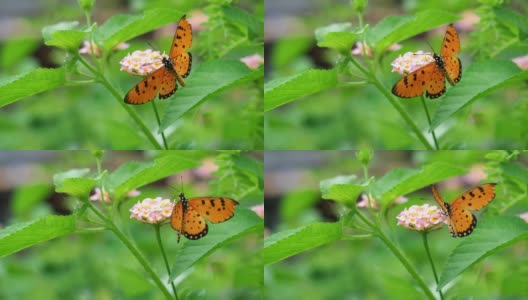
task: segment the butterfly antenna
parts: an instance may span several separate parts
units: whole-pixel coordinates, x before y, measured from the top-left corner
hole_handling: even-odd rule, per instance
[[[180,176],[181,186],[181,191],[183,194],[183,176]]]
[[[151,43],[147,41],[146,43],[153,49],[156,51],[160,51],[155,47],[151,44]]]
[[[433,48],[428,41],[425,42],[428,44],[431,49],[432,53],[435,53]]]

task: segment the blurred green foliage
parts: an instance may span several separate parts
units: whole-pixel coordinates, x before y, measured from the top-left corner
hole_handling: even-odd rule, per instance
[[[313,2],[305,14],[292,16],[304,30],[293,30],[277,37],[271,44],[267,59],[271,62],[266,74],[265,97],[265,149],[425,149],[424,144],[418,140],[408,121],[402,117],[372,80],[378,80],[384,90],[390,94],[390,89],[400,76],[390,73],[391,63],[399,54],[420,50],[429,51],[428,41],[438,53],[446,24],[456,21],[461,38],[462,50],[459,56],[463,66],[462,80],[456,87],[448,87],[446,95],[436,100],[426,100],[433,122],[440,149],[525,149],[528,135],[528,118],[525,112],[528,107],[526,83],[527,71],[522,72],[510,62],[514,58],[526,55],[528,47],[525,42],[528,30],[528,24],[522,17],[520,11],[527,11],[526,3],[497,1],[444,1],[441,8],[436,1],[403,1],[404,13],[398,12],[392,4],[379,1],[369,1],[364,15],[355,15],[351,8],[345,9],[344,4],[330,1],[325,3]],[[429,123],[419,99],[395,99],[432,145]],[[358,36],[357,41],[364,35],[375,56],[364,58],[350,53],[348,46],[352,37]],[[330,69],[338,72],[338,81],[331,86],[322,84],[323,79],[302,76],[315,69]],[[365,76],[350,59],[356,60],[374,76]],[[386,48],[396,41],[403,46],[400,50],[387,52]],[[326,12],[333,3],[336,13],[329,19]],[[455,114],[449,118],[448,110]],[[476,22],[471,29],[470,22]],[[328,32],[324,38],[322,32]]]
[[[82,76],[86,70],[78,66],[76,59],[63,50],[43,45],[39,34],[43,27],[53,24],[75,20],[80,25],[74,30],[66,31],[54,40],[47,38],[48,45],[59,45],[65,42],[74,49],[79,46],[77,40],[89,37],[83,10],[67,3],[42,7],[35,17],[22,17],[15,22],[22,22],[27,26],[26,31],[6,40],[0,49],[0,82],[10,82],[14,77],[39,67],[58,67],[66,63],[66,86],[24,98],[3,108],[0,112],[0,149],[7,149],[155,149],[112,94],[102,86]],[[192,49],[194,71],[206,62],[216,59],[237,61],[242,57],[257,54],[263,55],[263,36],[262,25],[264,5],[263,1],[131,1],[131,8],[121,7],[120,3],[96,1],[91,18],[98,25],[94,35],[101,37],[117,29],[104,23],[127,9],[134,9],[138,15],[145,11],[160,9],[178,10],[189,15],[205,13],[210,19],[203,29],[195,28]],[[263,149],[262,68],[254,76],[227,87],[211,96],[195,107],[187,107],[183,117],[164,125],[169,147],[173,149]],[[104,59],[97,62],[101,66],[106,66],[105,75],[122,95],[141,79],[119,71],[119,62],[126,54],[138,49],[145,49],[149,41],[165,53],[173,35],[169,32],[160,37],[150,34],[146,37],[129,40],[130,48],[118,51],[106,51]],[[152,108],[150,104],[132,107],[160,143],[159,128]],[[165,101],[155,100],[162,117],[172,101],[178,102],[178,93]],[[33,77],[27,77],[26,90],[32,89]],[[15,88],[24,94],[24,85]],[[136,28],[128,34],[137,37]],[[12,86],[9,99],[14,98]],[[177,21],[181,16],[172,16]],[[35,89],[34,94],[44,89]]]
[[[41,170],[40,176],[15,189],[10,201],[13,209],[8,229],[0,230],[0,239],[4,241],[11,239],[17,243],[33,240],[32,231],[52,232],[51,228],[26,228],[25,238],[15,230],[10,237],[3,234],[8,230],[43,217],[49,225],[53,226],[50,218],[54,210],[61,206],[73,212],[66,217],[73,220],[75,233],[36,244],[31,247],[2,258],[0,265],[0,299],[165,299],[133,255],[111,231],[101,231],[103,224],[95,225],[93,214],[82,205],[78,198],[64,194],[51,194],[53,173],[69,170],[88,168],[83,171],[73,171],[55,178],[56,183],[60,182],[62,189],[68,189],[83,182],[67,182],[69,178],[77,178],[95,173],[94,159],[86,152],[66,151],[53,151],[53,159],[32,164],[33,168]],[[224,240],[220,245],[216,245],[197,262],[193,262],[177,272],[175,281],[180,299],[258,299],[262,297],[263,275],[262,257],[256,253],[262,248],[262,221],[248,208],[262,203],[263,193],[259,183],[263,175],[255,172],[262,169],[262,152],[164,151],[145,152],[145,157],[133,152],[121,152],[107,151],[103,157],[103,170],[107,170],[108,186],[137,185],[144,181],[151,181],[158,175],[153,168],[158,168],[163,172],[175,166],[168,166],[167,159],[180,158],[181,162],[171,162],[178,168],[189,169],[189,162],[195,162],[203,169],[206,161],[219,158],[218,168],[214,177],[232,177],[231,183],[246,182],[237,188],[226,181],[210,185],[205,182],[190,182],[193,172],[200,172],[201,176],[209,170],[185,169],[185,192],[189,197],[203,195],[238,195],[240,204],[237,216],[230,222],[215,225],[214,232],[210,232],[211,241],[222,232],[227,236],[231,232],[237,232],[235,238]],[[152,225],[142,223],[130,218],[129,208],[142,199],[158,197],[173,198],[175,191],[164,182],[157,182],[141,187],[139,196],[123,199],[118,206],[108,205],[101,210],[108,213],[113,206],[113,220],[134,242],[165,283],[168,278]],[[161,236],[170,263],[188,260],[201,251],[199,245],[211,247],[207,240],[189,241],[185,239],[178,245],[176,233],[167,224],[161,228]],[[233,173],[233,167],[225,168],[230,160],[245,160],[247,165],[253,166]],[[230,226],[246,227],[250,219],[257,222],[250,231],[239,233]],[[2,254],[11,245],[0,244]],[[175,271],[180,266],[170,266]],[[61,225],[63,231],[70,229]]]
[[[312,151],[319,154],[323,163],[290,166],[282,164],[280,172],[289,172],[290,177],[306,179],[290,187],[288,191],[278,197],[281,204],[269,206],[278,208],[278,220],[268,212],[267,218],[276,221],[271,228],[273,234],[265,239],[264,253],[265,257],[266,299],[425,299],[412,277],[391,250],[354,216],[357,209],[382,227],[384,232],[404,254],[434,292],[435,283],[420,233],[397,226],[396,216],[404,209],[412,205],[435,204],[428,186],[421,188],[424,184],[417,184],[414,192],[405,194],[407,203],[388,205],[375,198],[382,209],[355,208],[354,203],[350,206],[336,195],[330,198],[338,200],[332,205],[314,204],[314,190],[310,193],[305,191],[317,181],[321,181],[321,193],[325,193],[326,181],[350,185],[351,179],[354,185],[364,184],[365,192],[370,185],[372,194],[376,194],[380,188],[379,184],[392,178],[394,189],[398,189],[398,183],[406,185],[413,181],[405,177],[399,178],[387,174],[395,173],[395,168],[409,168],[420,171],[425,164],[431,166],[448,164],[466,170],[467,174],[440,182],[445,184],[441,192],[445,201],[449,202],[470,186],[478,185],[478,181],[498,183],[496,199],[483,211],[478,212],[479,225],[473,234],[473,238],[451,238],[446,226],[429,234],[429,245],[437,270],[444,275],[449,276],[446,263],[455,256],[462,258],[463,253],[457,248],[463,245],[469,251],[464,261],[471,263],[475,258],[480,260],[443,288],[445,299],[458,299],[470,297],[482,299],[521,299],[528,296],[528,289],[516,279],[528,275],[527,224],[517,216],[528,211],[528,179],[525,174],[528,166],[528,153],[521,151],[375,151],[368,167],[368,178],[364,178],[362,167],[351,151]],[[499,218],[508,218],[521,223],[510,231],[520,231],[521,235],[515,240],[492,250],[484,260],[472,254],[480,252],[500,238],[493,235],[508,228],[491,228],[488,238],[478,232],[488,230]],[[339,222],[330,222],[324,217],[328,215],[322,207],[331,207],[340,218]],[[430,176],[423,176],[417,180],[428,181]],[[479,247],[478,239],[487,244]],[[281,239],[290,242],[280,246]],[[290,212],[294,204],[298,212]],[[273,173],[271,169],[267,176],[272,179]],[[448,190],[447,185],[459,186]],[[321,232],[326,225],[328,232]]]

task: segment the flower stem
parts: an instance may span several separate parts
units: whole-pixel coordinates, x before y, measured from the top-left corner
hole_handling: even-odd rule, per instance
[[[438,277],[435,266],[430,253],[430,249],[429,249],[427,236],[428,232],[424,231],[423,230],[422,237],[423,241],[425,250],[430,263],[437,286],[439,282]],[[444,299],[441,289],[438,289],[439,295],[440,295],[440,299]]]
[[[359,211],[355,214],[366,224],[374,230],[374,234],[380,238],[400,261],[422,289],[425,295],[430,299],[436,299],[432,293],[425,282],[420,276],[416,270],[405,256],[389,238],[382,232],[380,228],[376,226],[367,218]]]
[[[349,60],[362,72],[369,78],[369,81],[373,83],[384,96],[388,99],[391,104],[398,112],[425,147],[428,150],[433,150],[433,148],[427,140],[421,131],[411,117],[395,99],[388,91],[382,83],[370,72],[362,66],[353,58]]]
[[[156,139],[152,134],[148,128],[134,110],[133,110],[126,104],[122,100],[123,98],[117,90],[116,90],[105,76],[95,68],[88,63],[81,55],[76,55],[81,63],[96,76],[97,80],[105,86],[114,96],[118,101],[118,102],[127,112],[132,118],[142,131],[143,133],[156,149],[157,150],[162,150],[161,146]]]
[[[155,227],[157,241],[160,248],[160,250],[162,254],[169,278],[170,278],[171,274],[171,272],[167,257],[162,241],[160,231],[161,226],[159,224],[155,224],[154,229]],[[175,299],[178,300],[178,297],[175,285],[173,280],[169,280],[172,287],[173,293],[175,295]]]
[[[429,127],[431,127],[431,120],[428,108],[426,104],[426,102],[424,97],[422,94],[421,99],[428,121]],[[439,150],[439,148],[436,136],[434,130],[431,130],[432,135],[436,149],[437,150]]]
[[[382,231],[378,229],[377,232],[378,237],[380,238],[400,261],[422,289],[425,295],[430,299],[435,299],[435,297],[432,293],[423,279],[405,256],[396,246]]]
[[[156,118],[159,126],[162,138],[165,149],[166,150],[168,150],[169,149],[167,143],[166,138],[163,131],[161,129],[161,123],[159,115],[155,101],[151,101],[153,109],[155,113]]]
[[[148,261],[142,254],[138,248],[126,237],[112,221],[103,214],[87,199],[85,199],[90,209],[104,222],[106,227],[114,233],[136,258],[141,265],[142,265],[144,269],[150,276],[156,285],[164,295],[166,299],[170,300],[174,299],[161,280],[152,268]]]

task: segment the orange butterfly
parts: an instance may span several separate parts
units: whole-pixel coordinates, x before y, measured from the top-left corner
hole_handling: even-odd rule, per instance
[[[446,92],[445,79],[453,86],[461,80],[462,66],[460,61],[455,55],[460,52],[460,43],[458,35],[453,25],[449,24],[442,45],[440,56],[433,52],[433,57],[435,61],[430,63],[400,79],[392,88],[392,93],[397,96],[403,98],[410,98],[420,96],[426,90],[426,97],[433,99],[439,97]]]
[[[174,94],[178,87],[176,81],[180,83],[181,87],[186,85],[182,78],[186,78],[190,73],[192,62],[192,54],[184,51],[192,45],[192,30],[191,26],[184,15],[180,20],[178,24],[171,48],[169,58],[164,57],[162,60],[163,66],[150,74],[127,93],[124,100],[127,104],[143,104],[154,99],[159,91],[159,98],[164,99],[169,97]]]
[[[464,193],[449,204],[443,201],[434,187],[432,185],[432,192],[435,199],[440,206],[446,216],[448,216],[449,223],[449,227],[452,237],[464,237],[470,235],[477,225],[477,218],[468,210],[479,210],[484,207],[495,198],[495,183],[490,183],[475,187],[471,190]]]
[[[179,193],[180,200],[175,205],[171,217],[171,225],[174,230],[178,231],[178,243],[180,240],[180,235],[183,234],[187,239],[196,240],[205,236],[208,232],[208,226],[204,219],[214,223],[219,223],[224,222],[233,217],[235,208],[239,203],[234,199],[222,197],[199,197],[186,199],[183,193]]]

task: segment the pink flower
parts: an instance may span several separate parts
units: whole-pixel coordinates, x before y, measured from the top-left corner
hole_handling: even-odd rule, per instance
[[[351,50],[352,55],[362,56],[365,55],[371,57],[373,56],[371,48],[366,44],[362,43],[358,41],[358,42],[355,43],[355,47]]]
[[[208,16],[202,11],[198,10],[190,13],[190,17],[186,20],[191,24],[193,31],[193,32],[197,32],[202,31],[206,29],[206,26],[203,25],[208,22]]]
[[[90,44],[90,42],[88,41],[83,41],[83,45],[79,51],[80,54],[91,54],[92,52],[92,47],[95,56],[101,56],[101,51],[97,44],[95,43]],[[130,44],[125,43],[121,43],[114,47],[114,50],[123,50],[128,48]]]
[[[405,75],[411,73],[420,68],[434,61],[434,59],[432,55],[428,53],[425,53],[422,51],[415,52],[417,53],[408,52],[403,55],[398,56],[391,64],[393,67],[392,72],[396,72],[402,75]]]
[[[368,205],[371,205],[373,209],[378,209],[379,207],[378,203],[375,200],[371,195],[362,194],[360,195],[360,199],[356,204],[356,206],[359,208],[366,208],[370,206]]]
[[[253,70],[257,69],[261,66],[260,65],[264,64],[264,59],[261,55],[257,54],[255,54],[253,55],[244,57],[239,60],[244,63],[249,68]]]
[[[147,198],[142,201],[137,203],[130,209],[131,215],[130,217],[144,223],[158,224],[162,222],[171,217],[174,204],[170,199],[162,199],[161,197],[153,198]]]
[[[102,198],[101,189],[97,187],[94,190],[94,194],[92,194],[89,198],[90,200],[95,201],[102,201]],[[103,196],[104,194],[104,202],[109,203],[112,201],[112,200],[107,191],[104,191]]]
[[[528,55],[524,56],[513,58],[513,62],[520,68],[524,70],[528,69]]]
[[[168,55],[162,54],[158,51],[153,51],[150,49],[148,49],[144,51],[137,50],[132,53],[127,54],[120,62],[121,66],[120,70],[125,71],[131,74],[144,76],[149,74],[163,66],[162,59]]]
[[[94,190],[94,192],[89,198],[90,200],[95,201],[102,201],[102,197],[100,188],[96,187]],[[140,193],[139,191],[134,189],[134,190],[129,191],[125,196],[126,198],[130,198],[138,196]],[[112,200],[112,199],[106,190],[105,192],[104,190],[104,200],[106,203],[110,203]]]
[[[372,57],[373,55],[371,48],[366,44],[364,44],[359,41],[355,43],[355,45],[352,50],[351,53],[353,55],[361,56],[365,54],[367,56]],[[400,49],[403,47],[399,44],[393,44],[387,48],[388,51],[395,51]]]
[[[252,206],[251,209],[252,210],[261,218],[264,219],[264,208],[265,210],[264,204],[259,204],[261,205]]]
[[[528,222],[528,212],[526,212],[519,215],[519,217],[525,221],[527,224]]]
[[[412,230],[417,230],[422,231],[432,229],[442,226],[437,224],[443,223],[447,224],[446,215],[436,206],[432,206],[428,204],[425,204],[420,206],[414,205],[410,207],[403,210],[397,217],[398,221],[396,224]]]

